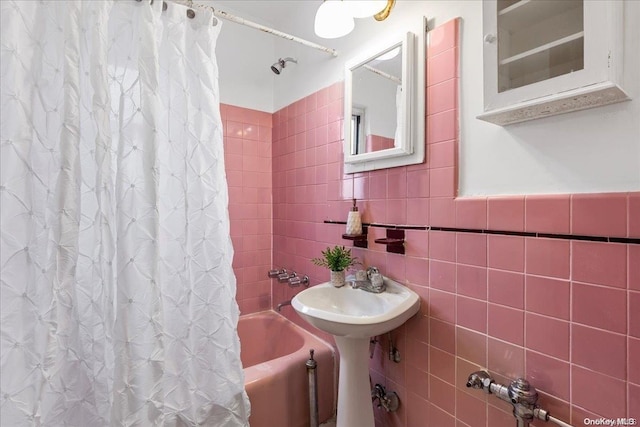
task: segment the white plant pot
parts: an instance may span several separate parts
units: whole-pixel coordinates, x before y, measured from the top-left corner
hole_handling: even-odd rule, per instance
[[[339,288],[345,285],[345,271],[343,270],[341,271],[331,271],[331,284],[335,287]]]

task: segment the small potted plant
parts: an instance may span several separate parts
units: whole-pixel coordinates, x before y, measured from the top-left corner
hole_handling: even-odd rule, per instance
[[[331,283],[336,287],[344,286],[345,282],[345,270],[354,265],[360,264],[357,258],[352,256],[350,249],[347,249],[343,246],[336,246],[332,248],[327,247],[326,251],[322,251],[322,257],[314,258],[311,260],[315,265],[328,268],[331,272]]]

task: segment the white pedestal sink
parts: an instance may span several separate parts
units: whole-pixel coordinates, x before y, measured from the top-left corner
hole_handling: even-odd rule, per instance
[[[292,305],[301,317],[316,328],[334,335],[340,354],[340,369],[338,389],[337,427],[374,427],[374,421],[369,379],[369,339],[397,328],[418,312],[420,303],[419,297],[416,293],[396,282],[385,277],[386,291],[379,294],[370,293],[360,289],[352,289],[348,282],[343,288],[336,288],[327,282],[304,290],[292,299]]]

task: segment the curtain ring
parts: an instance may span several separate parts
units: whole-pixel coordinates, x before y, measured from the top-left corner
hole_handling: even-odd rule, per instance
[[[163,12],[167,10],[167,6],[168,7],[166,2],[164,0],[163,3],[162,10]]]
[[[186,12],[186,14],[189,19],[193,19],[195,17],[195,13],[192,9],[188,9]]]

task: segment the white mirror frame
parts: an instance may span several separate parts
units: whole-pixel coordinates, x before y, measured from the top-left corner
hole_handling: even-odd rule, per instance
[[[385,41],[373,44],[370,48],[345,63],[344,102],[344,173],[348,174],[420,163],[424,162],[425,156],[425,53],[424,32],[419,35],[409,32],[396,37],[385,37]],[[396,141],[393,148],[355,155],[351,154],[351,139],[352,89],[353,85],[352,78],[353,70],[386,52],[402,44],[402,104],[405,112],[404,125],[399,131],[400,141]]]

